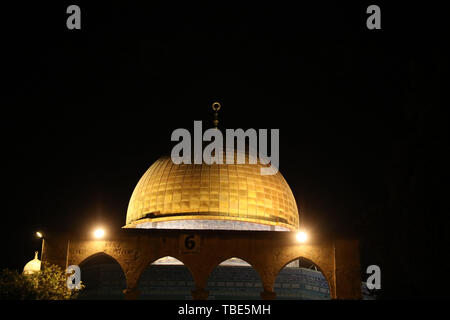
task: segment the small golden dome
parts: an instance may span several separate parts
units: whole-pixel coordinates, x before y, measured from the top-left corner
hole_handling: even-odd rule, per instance
[[[24,268],[23,270],[23,274],[26,275],[28,275],[36,273],[40,271],[41,267],[41,262],[38,258],[38,251],[36,251],[35,254],[35,258],[27,263]]]
[[[170,157],[162,157],[153,164],[142,177],[135,188],[130,200],[127,213],[125,228],[221,229],[258,230],[294,230],[299,228],[299,216],[295,199],[286,181],[279,172],[273,175],[261,175],[260,170],[263,165],[259,164],[190,164],[174,164]]]

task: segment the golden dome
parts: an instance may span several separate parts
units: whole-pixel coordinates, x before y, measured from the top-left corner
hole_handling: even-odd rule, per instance
[[[41,262],[38,258],[38,253],[36,250],[34,259],[28,262],[25,266],[23,270],[23,274],[26,275],[30,275],[39,272],[41,268]]]
[[[293,195],[286,181],[279,172],[273,175],[261,175],[260,170],[263,165],[259,164],[190,164],[174,164],[170,157],[162,157],[151,166],[142,177],[135,188],[129,203],[126,220],[126,228],[221,229],[262,230],[298,230],[299,222],[298,209]]]

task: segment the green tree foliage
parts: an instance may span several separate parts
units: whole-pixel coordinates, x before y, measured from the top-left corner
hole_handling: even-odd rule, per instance
[[[40,272],[30,275],[23,275],[14,270],[3,269],[0,273],[0,300],[66,300],[76,298],[80,290],[70,290],[67,286],[67,275],[64,269],[58,266],[43,262]]]

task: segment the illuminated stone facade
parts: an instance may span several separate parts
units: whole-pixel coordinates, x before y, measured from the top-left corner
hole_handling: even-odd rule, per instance
[[[53,237],[47,240],[42,259],[63,266],[78,265],[82,267],[85,262],[101,253],[107,254],[119,263],[126,280],[125,299],[135,299],[139,297],[139,282],[144,271],[154,262],[163,257],[174,257],[183,263],[192,275],[193,285],[191,293],[193,299],[207,299],[209,295],[207,284],[211,274],[218,265],[235,256],[248,262],[258,274],[261,280],[260,297],[264,299],[276,299],[275,280],[282,269],[293,261],[303,258],[315,264],[322,273],[328,284],[330,297],[334,299],[361,299],[361,285],[359,251],[359,245],[357,240],[321,238],[312,235],[307,244],[301,244],[296,241],[295,232],[253,231],[205,230],[189,231],[185,230],[137,229],[122,229],[115,233],[112,239],[99,240]]]

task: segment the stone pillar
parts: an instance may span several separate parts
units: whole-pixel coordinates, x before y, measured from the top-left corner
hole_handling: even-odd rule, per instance
[[[196,289],[191,291],[191,293],[193,300],[205,300],[207,299],[209,295],[209,291],[208,291],[204,289],[198,289],[198,288]]]
[[[261,298],[264,300],[274,300],[276,297],[276,293],[272,291],[262,291],[260,294]]]
[[[140,290],[137,288],[128,288],[124,290],[123,291],[125,300],[136,300],[138,299],[140,294]]]
[[[268,260],[269,261],[265,261],[254,268],[258,273],[260,275],[264,291],[260,292],[261,299],[266,300],[273,300],[276,298],[276,294],[274,291],[274,285],[278,267],[272,261]]]
[[[359,242],[356,240],[336,240],[334,247],[335,271],[335,299],[360,299],[362,298],[360,266]]]

